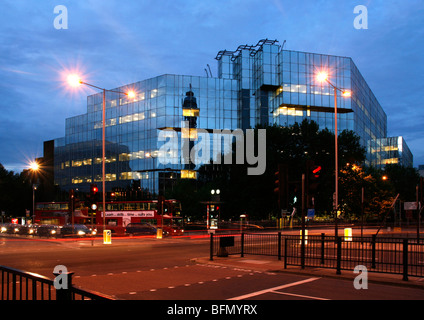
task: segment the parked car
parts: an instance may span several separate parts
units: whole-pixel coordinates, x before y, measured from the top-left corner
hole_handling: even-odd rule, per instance
[[[6,225],[6,230],[5,232],[9,234],[19,234],[20,231],[23,226],[19,224],[9,223],[7,224]]]
[[[64,236],[75,236],[82,237],[86,236],[95,235],[95,232],[93,232],[85,225],[81,224],[77,224],[71,225],[73,224],[66,224],[68,225],[64,225],[61,229],[61,235]]]
[[[30,225],[29,225],[27,229],[27,234],[30,235],[38,235],[38,229],[40,225],[34,224]]]
[[[33,235],[33,236],[38,234],[38,229],[39,225],[32,224],[30,225],[25,225],[20,228],[19,233],[19,234],[24,235]]]
[[[34,230],[30,228],[30,225],[23,225],[19,227],[18,234],[23,235],[29,235],[31,230]]]
[[[10,233],[10,229],[11,231],[12,229],[13,228],[15,224],[9,223],[2,223],[0,229],[0,233]]]
[[[150,224],[146,223],[130,223],[126,226],[125,231],[126,234],[135,235],[156,235],[157,233],[157,228]],[[163,230],[163,236],[167,235],[167,231]]]
[[[41,236],[52,237],[52,236],[55,237],[59,234],[60,234],[60,227],[56,225],[51,225],[45,224],[43,225],[39,225],[37,228],[37,235]]]

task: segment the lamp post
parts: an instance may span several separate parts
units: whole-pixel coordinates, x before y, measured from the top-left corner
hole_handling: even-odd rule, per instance
[[[343,97],[351,97],[351,92],[346,90],[342,90],[329,81],[327,72],[321,72],[317,74],[317,80],[321,82],[325,81],[333,88],[334,92],[334,96],[335,130],[335,200],[335,214],[336,212],[335,219],[335,236],[338,237],[338,137],[337,114],[337,91],[341,92]]]
[[[38,188],[37,181],[34,182],[35,175],[37,174],[40,169],[40,168],[39,164],[35,161],[30,163],[30,169],[32,173],[32,191],[33,201],[32,206],[33,204],[32,213],[32,224],[34,224],[35,220],[35,191]]]
[[[106,101],[105,103],[106,97],[106,91],[113,92],[126,95],[130,98],[135,98],[135,92],[133,91],[124,92],[112,90],[108,90],[82,81],[78,75],[73,74],[68,76],[68,82],[71,86],[76,87],[82,84],[89,86],[93,88],[101,90],[103,95],[102,100],[102,204],[103,226],[103,230],[105,230],[105,127]]]

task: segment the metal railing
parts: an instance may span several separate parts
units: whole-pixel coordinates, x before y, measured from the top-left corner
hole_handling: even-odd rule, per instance
[[[284,268],[290,265],[303,267],[335,268],[338,275],[343,270],[352,270],[359,265],[364,266],[371,272],[399,274],[403,275],[403,280],[408,280],[408,276],[424,277],[424,241],[419,239],[379,237],[375,236],[361,237],[352,236],[347,238],[343,237],[328,236],[324,234],[306,236],[303,242],[301,235],[283,235],[279,232],[266,234],[252,233],[245,233],[229,235],[210,235],[210,261],[215,256],[239,255],[243,258],[245,254],[274,256],[284,261]],[[224,238],[231,238],[233,245],[225,246],[228,241]]]
[[[1,300],[113,300],[113,298],[109,296],[88,290],[77,288],[72,285],[72,277],[73,273],[68,273],[68,284],[66,289],[56,289],[53,280],[41,275],[29,272],[23,271],[0,265],[1,277],[1,292],[0,294]]]

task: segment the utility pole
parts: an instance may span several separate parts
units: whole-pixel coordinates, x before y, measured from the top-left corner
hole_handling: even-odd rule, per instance
[[[302,214],[301,218],[302,222],[301,243],[301,262],[302,270],[305,266],[305,234],[306,236],[305,227],[305,174],[302,174],[302,197],[301,195],[302,201],[301,207],[302,209]]]

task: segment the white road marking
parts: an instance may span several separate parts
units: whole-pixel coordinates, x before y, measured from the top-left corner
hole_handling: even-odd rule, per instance
[[[304,295],[290,293],[275,291],[271,291],[271,293],[279,294],[283,295],[287,295],[292,296],[304,298],[316,300],[331,300],[329,299],[318,297],[316,297]]]
[[[246,299],[268,293],[274,291],[284,289],[290,287],[295,286],[314,281],[319,279],[321,278],[309,278],[304,280],[303,280],[283,285],[276,287],[271,288],[262,290],[248,294],[228,299],[229,300],[241,300]]]

